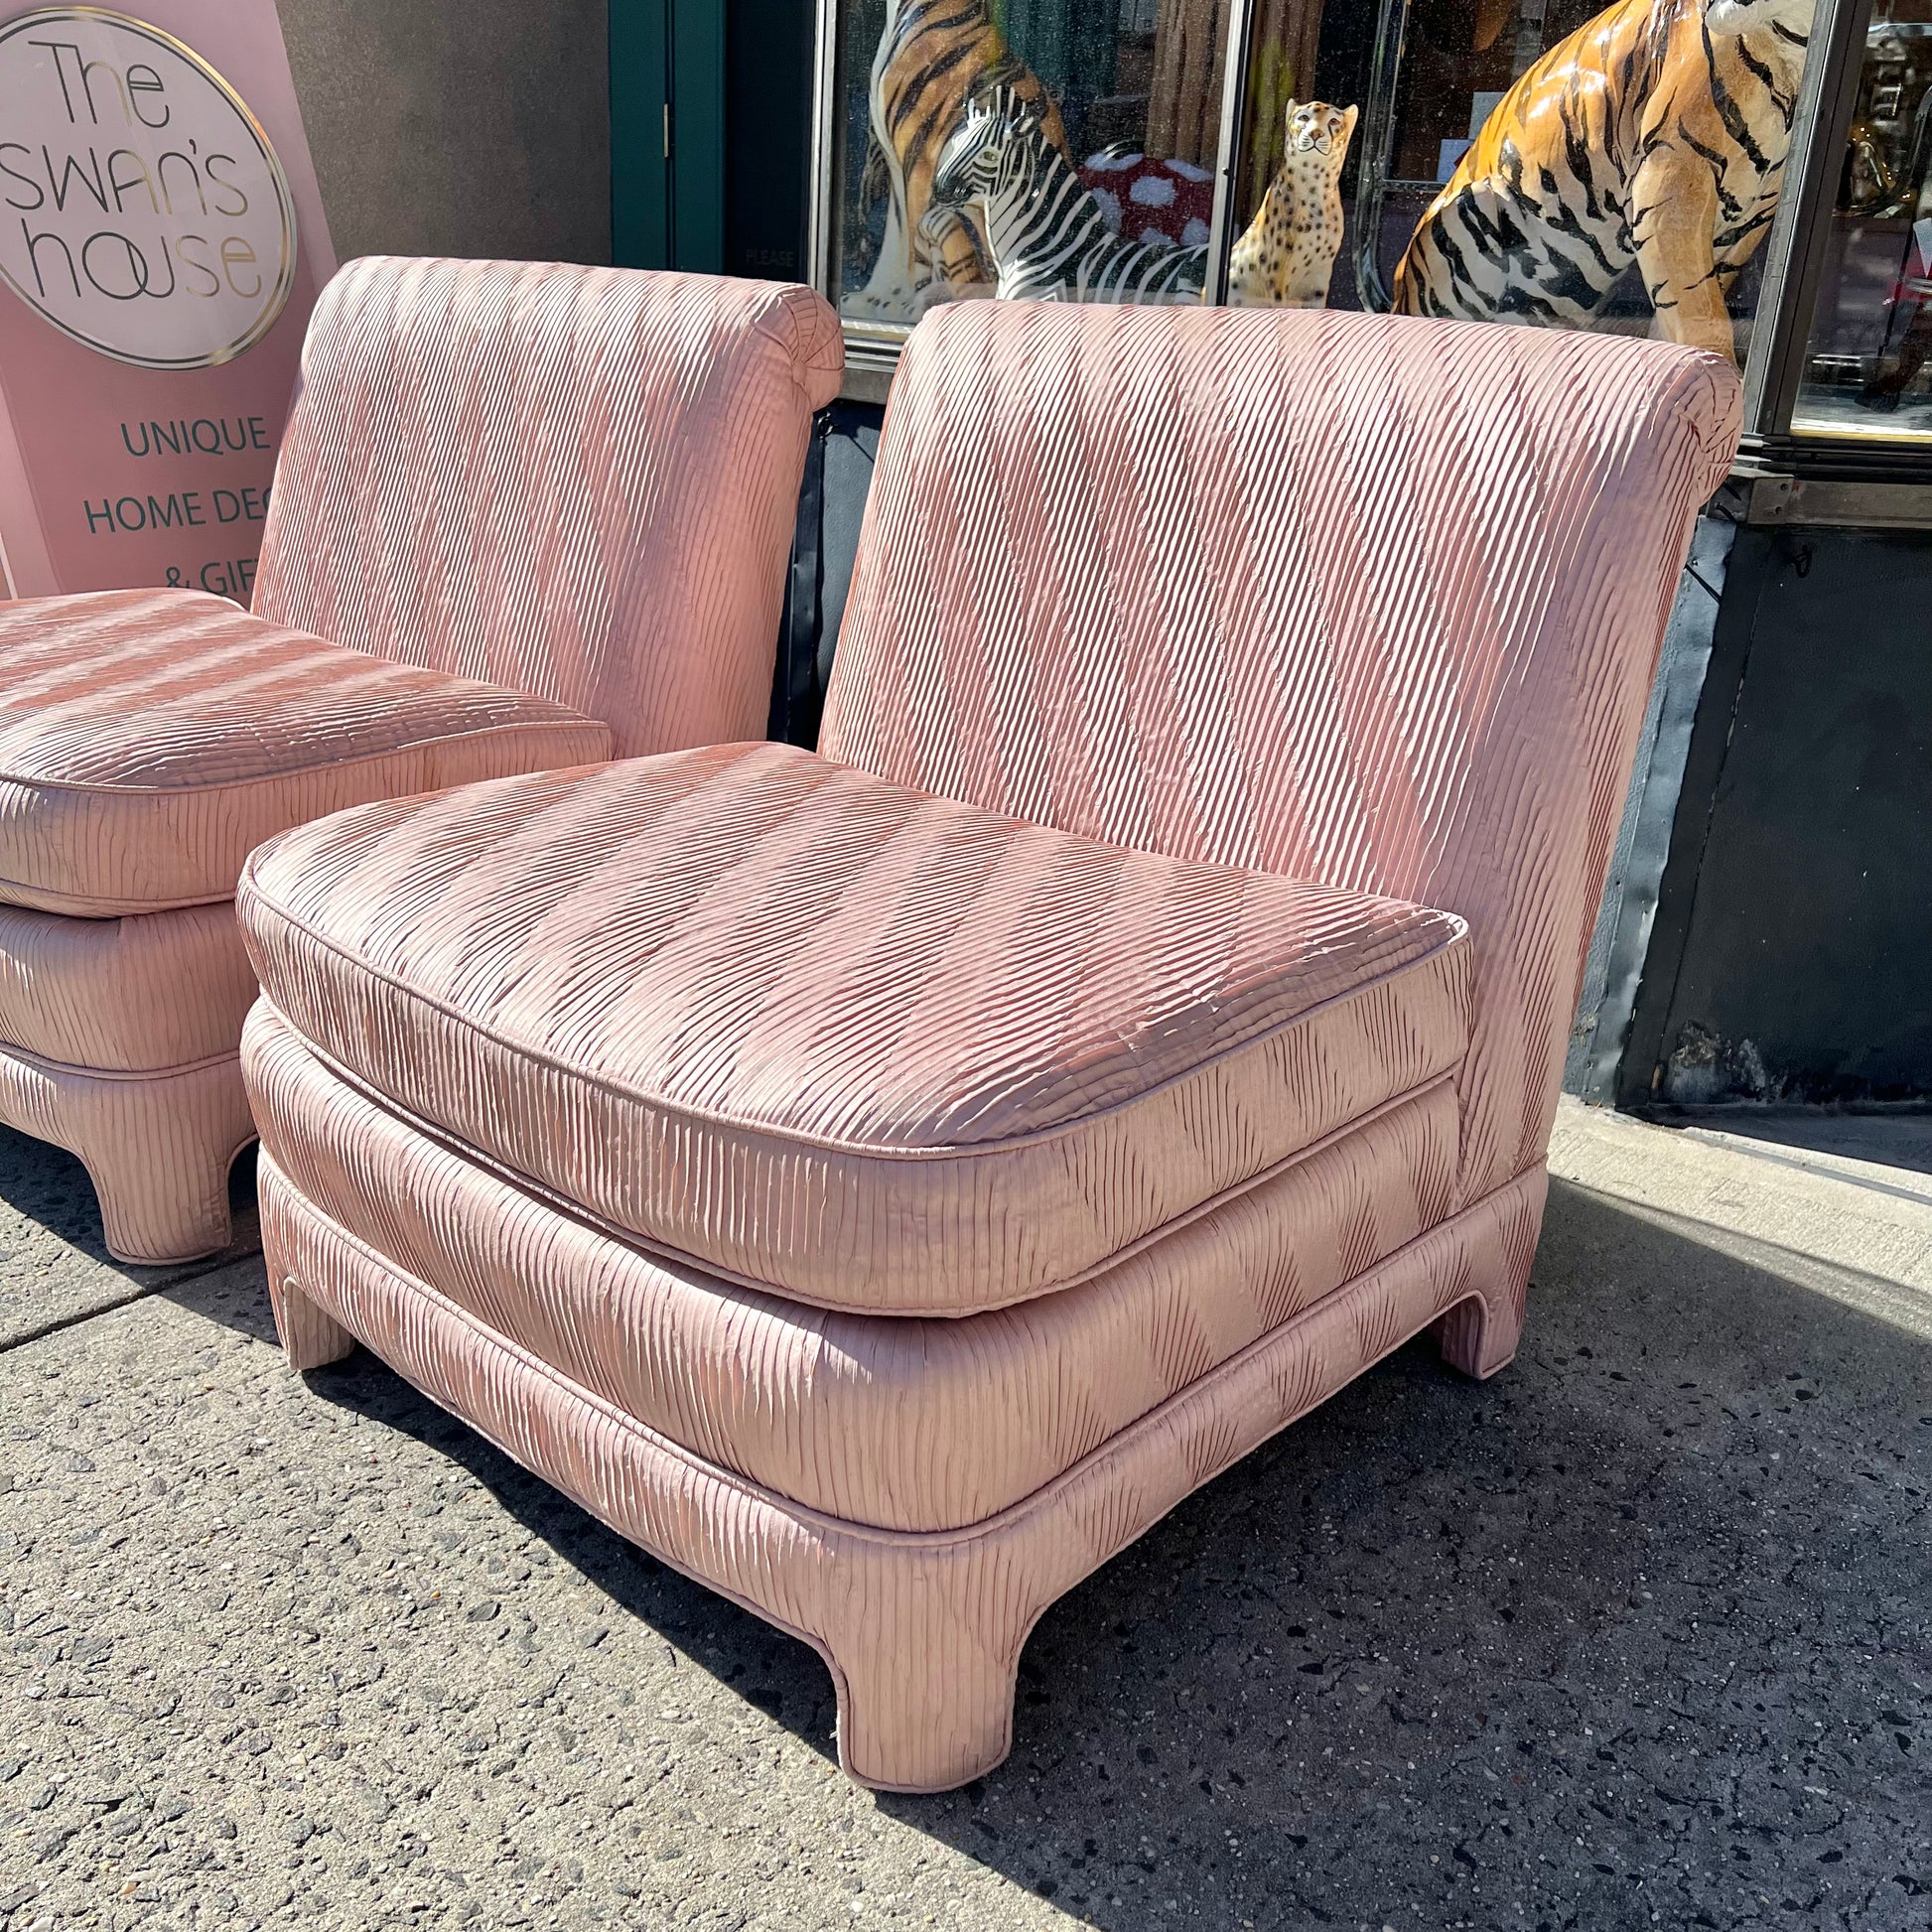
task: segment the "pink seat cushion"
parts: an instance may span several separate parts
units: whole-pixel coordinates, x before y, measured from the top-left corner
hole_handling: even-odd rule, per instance
[[[1448,1078],[1340,1133],[1259,1184],[1067,1291],[955,1320],[820,1310],[726,1282],[690,1263],[652,1255],[539,1198],[347,1086],[262,1002],[244,1035],[244,1056],[268,1166],[353,1239],[553,1369],[696,1453],[795,1501],[845,1520],[897,1530],[943,1530],[979,1521],[1030,1494],[1171,1397],[1425,1232],[1446,1213],[1457,1158],[1457,1107]]]
[[[503,774],[596,760],[609,755],[609,730],[548,701],[453,675],[396,664],[256,619],[215,596],[183,591],[127,591],[0,604],[0,902],[97,918],[227,899],[249,849],[289,825],[367,800]]]
[[[948,1315],[998,1308],[1075,1283],[1333,1132],[1458,1066],[1469,1036],[1469,950],[1458,919],[1415,904],[1107,845],[928,795],[780,746],[723,747],[374,806],[300,829],[250,859],[238,906],[265,994],[305,1038],[378,1095],[624,1234],[738,1280],[824,1307]]]

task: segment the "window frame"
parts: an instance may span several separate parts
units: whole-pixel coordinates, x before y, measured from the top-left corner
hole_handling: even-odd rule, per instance
[[[1756,328],[1744,369],[1746,441],[1762,449],[1790,444],[1792,454],[1850,445],[1850,440],[1811,436],[1793,439],[1791,428],[1824,272],[1837,196],[1837,179],[1848,140],[1874,0],[1821,0],[1812,33],[1823,50],[1809,61],[1793,123],[1792,149],[1786,164],[1787,185],[1767,238],[1758,310],[1769,326]],[[1889,454],[1892,462],[1905,453],[1902,448]]]

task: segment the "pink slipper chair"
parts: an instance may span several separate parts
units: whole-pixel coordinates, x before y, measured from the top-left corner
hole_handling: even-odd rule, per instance
[[[110,1252],[127,1261],[168,1261],[220,1249],[229,1239],[227,1169],[254,1133],[236,1054],[254,984],[231,910],[244,856],[273,832],[345,806],[484,778],[763,734],[781,592],[812,411],[836,391],[843,345],[828,305],[801,288],[548,265],[367,259],[347,266],[322,295],[305,346],[303,391],[287,428],[250,615],[198,591],[127,591],[0,605],[0,1121],[69,1149],[95,1181]]]
[[[283,837],[250,858],[239,912],[264,989],[243,1048],[263,1137],[263,1212],[271,1291],[293,1364],[330,1361],[357,1340],[621,1533],[819,1648],[837,1683],[842,1762],[865,1783],[920,1791],[970,1780],[1006,1753],[1019,1652],[1041,1610],[1210,1477],[1423,1328],[1475,1376],[1514,1354],[1545,1192],[1544,1156],[1586,944],[1660,637],[1697,507],[1725,476],[1739,426],[1735,374],[1710,354],[1623,339],[1352,316],[978,304],[943,309],[916,330],[894,388],[826,717],[823,754],[733,745],[350,810]]]

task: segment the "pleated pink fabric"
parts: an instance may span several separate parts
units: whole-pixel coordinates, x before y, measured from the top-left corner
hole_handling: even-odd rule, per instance
[[[310,322],[301,391],[286,432],[254,595],[256,614],[393,659],[541,694],[610,724],[621,756],[763,735],[782,591],[812,411],[836,395],[843,366],[843,335],[828,304],[800,286],[549,264],[371,258],[349,263],[323,292]]]
[[[783,746],[714,748],[375,806],[304,827],[251,856],[238,903],[264,993],[304,1037],[391,1102],[613,1227],[749,1283],[825,1307],[960,1315],[1061,1288],[1337,1129],[1459,1065],[1469,1036],[1468,947],[1459,921],[1416,906],[1100,844],[899,787]]]
[[[1444,1218],[1455,1174],[1456,1107],[1447,1079],[1326,1141],[1259,1183],[1072,1289],[959,1320],[835,1313],[737,1286],[673,1258],[650,1255],[574,1214],[534,1212],[526,1190],[344,1081],[263,1002],[243,1040],[265,1153],[304,1199],[324,1202],[341,1228],[559,1373],[687,1448],[792,1501],[862,1524],[908,1530],[960,1528],[1021,1500],[1127,1426]]]
[[[362,1342],[624,1534],[817,1645],[833,1668],[843,1764],[866,1783],[928,1791],[984,1774],[1007,1750],[1019,1650],[1042,1608],[1212,1475],[1425,1326],[1467,1373],[1494,1374],[1518,1345],[1562,1043],[1667,606],[1699,501],[1721,479],[1738,433],[1736,375],[1710,355],[1611,339],[1333,315],[1108,310],[988,303],[943,310],[916,330],[894,388],[819,756],[732,747],[370,807],[289,834],[250,864],[238,911],[267,992],[248,1028],[248,1078],[264,1123],[263,1221],[279,1332],[301,1368]]]
[[[836,391],[843,342],[829,306],[802,288],[554,265],[375,260],[349,264],[320,299],[304,352],[304,382],[278,468],[252,616],[201,593],[125,592],[16,604],[0,609],[0,1120],[79,1153],[100,1191],[109,1247],[127,1261],[183,1260],[229,1241],[226,1173],[248,1115],[236,1050],[251,973],[232,927],[231,897],[245,853],[284,828],[360,802],[608,758],[614,742],[635,752],[759,734],[811,411]]]
[[[45,1059],[103,1073],[156,1073],[220,1056],[232,1062],[242,1024],[258,990],[229,899],[215,903],[122,918],[75,918],[0,903],[0,1042]]]
[[[1725,478],[1741,422],[1735,373],[1712,355],[1621,338],[1346,315],[975,303],[935,310],[914,333],[896,379],[825,712],[821,751],[889,777],[1089,837],[1435,905],[1467,920],[1476,945],[1477,1030],[1464,1080],[1462,1198],[1472,1200],[1543,1158],[1590,930],[1655,657],[1694,512]]]
[[[246,853],[279,830],[353,804],[502,774],[603,760],[612,747],[609,729],[545,699],[452,675],[391,663],[256,618],[202,592],[133,590],[0,604],[0,901],[94,918],[230,899]]]

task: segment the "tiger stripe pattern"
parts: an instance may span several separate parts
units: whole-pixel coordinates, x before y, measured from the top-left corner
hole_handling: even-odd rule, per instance
[[[1762,241],[1776,208],[1816,0],[1621,0],[1543,55],[1504,95],[1416,229],[1395,275],[1393,308],[1401,314],[1566,326],[1585,326],[1600,315],[1623,271],[1636,264],[1664,338],[1736,358],[1726,297],[1738,273]]]
[[[870,206],[882,191],[889,197],[885,233],[869,279],[853,306],[907,320],[935,279],[952,291],[989,281],[983,239],[968,218],[932,211],[931,184],[940,149],[957,126],[970,97],[987,86],[1004,86],[1038,109],[1047,139],[1071,161],[1070,145],[1057,108],[1035,73],[1013,54],[992,19],[987,0],[891,0],[871,69],[866,200]]]
[[[931,186],[935,206],[978,210],[997,273],[997,293],[1001,298],[1108,303],[1187,303],[1199,301],[1206,281],[1208,248],[1122,235],[1111,229],[1099,205],[1049,135],[1038,106],[1010,85],[998,85],[969,102],[959,125],[942,149]]]

